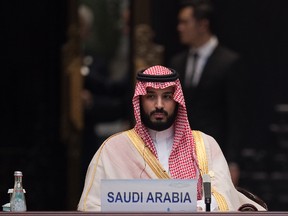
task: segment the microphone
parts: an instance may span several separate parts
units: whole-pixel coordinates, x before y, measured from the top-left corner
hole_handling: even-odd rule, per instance
[[[203,182],[204,196],[204,200],[206,207],[206,212],[210,212],[211,198],[211,180],[209,175],[207,174],[205,174],[201,177],[203,178]]]

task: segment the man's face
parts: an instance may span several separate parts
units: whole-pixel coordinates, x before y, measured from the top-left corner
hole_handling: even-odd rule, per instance
[[[173,99],[174,87],[171,86],[164,89],[156,89],[148,87],[146,95],[141,96],[141,119],[145,126],[149,128],[154,130],[161,131],[169,128],[174,122],[177,114],[176,110],[177,104]]]
[[[192,7],[188,7],[181,9],[178,16],[178,24],[177,28],[179,33],[180,42],[186,45],[193,46],[198,43],[197,42],[201,36],[202,27],[201,22],[201,21],[196,20],[194,17],[194,11]]]

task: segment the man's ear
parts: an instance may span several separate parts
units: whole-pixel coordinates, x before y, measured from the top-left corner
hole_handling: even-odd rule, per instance
[[[200,26],[201,31],[209,31],[210,27],[210,23],[208,19],[201,19],[203,20],[199,20],[198,22],[199,28]]]

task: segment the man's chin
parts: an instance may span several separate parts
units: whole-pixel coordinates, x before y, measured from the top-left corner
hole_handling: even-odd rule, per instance
[[[167,120],[162,118],[157,118],[152,120],[150,120],[154,123],[163,123],[167,122]]]
[[[157,121],[155,122],[151,122],[151,123],[148,127],[153,130],[160,131],[162,131],[169,128],[171,126],[167,124],[169,123],[163,121],[159,122],[161,121]]]
[[[156,116],[153,116],[145,114],[142,111],[141,119],[143,123],[146,127],[151,129],[154,130],[158,131],[162,131],[167,129],[174,123],[176,115],[168,116],[157,116],[157,119]]]

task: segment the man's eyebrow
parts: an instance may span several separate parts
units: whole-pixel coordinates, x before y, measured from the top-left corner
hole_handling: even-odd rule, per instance
[[[152,90],[147,90],[147,93],[151,93],[149,94],[154,93],[156,92]]]
[[[166,92],[162,93],[164,94],[173,94],[175,92],[173,91],[168,91]]]

